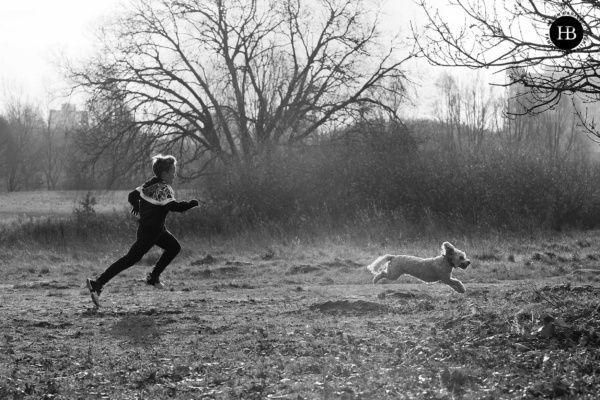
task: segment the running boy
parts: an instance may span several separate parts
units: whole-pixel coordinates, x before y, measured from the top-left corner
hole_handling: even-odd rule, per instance
[[[175,200],[172,185],[177,173],[176,159],[172,156],[158,155],[153,157],[152,168],[155,176],[128,194],[128,201],[133,207],[130,213],[139,216],[137,234],[137,239],[126,255],[118,260],[109,267],[95,280],[87,279],[86,284],[90,292],[92,300],[96,306],[100,306],[99,297],[104,286],[117,275],[135,264],[155,245],[163,249],[164,251],[152,271],[145,278],[145,283],[159,289],[165,289],[164,285],[160,281],[160,275],[181,250],[178,240],[166,229],[165,220],[168,212],[184,212],[199,205],[198,200],[184,201],[179,202]]]

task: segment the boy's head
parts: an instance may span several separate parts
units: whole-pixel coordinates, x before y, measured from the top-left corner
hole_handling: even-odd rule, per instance
[[[176,174],[176,166],[177,162],[175,157],[169,155],[165,156],[159,154],[151,158],[153,159],[152,168],[154,173],[158,178],[162,179],[171,185]]]

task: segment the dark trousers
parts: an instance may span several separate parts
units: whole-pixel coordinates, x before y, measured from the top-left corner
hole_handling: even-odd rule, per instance
[[[137,240],[132,246],[127,254],[108,267],[106,271],[97,279],[97,283],[101,286],[103,286],[118,274],[124,271],[140,261],[145,254],[155,245],[163,249],[164,251],[155,266],[151,274],[153,278],[158,278],[164,270],[177,255],[181,249],[179,242],[173,235],[164,228],[152,228],[139,225],[137,232]]]

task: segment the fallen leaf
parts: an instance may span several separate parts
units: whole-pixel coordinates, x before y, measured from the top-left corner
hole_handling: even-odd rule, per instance
[[[548,323],[543,327],[538,330],[538,335],[544,338],[549,338],[554,336],[555,334],[555,327],[554,323]]]
[[[532,350],[528,347],[524,345],[519,343],[515,343],[514,346],[517,349],[521,351],[529,351]]]
[[[558,318],[554,320],[554,324],[559,327],[564,328],[571,328],[572,326],[572,325],[567,323],[563,318]]]

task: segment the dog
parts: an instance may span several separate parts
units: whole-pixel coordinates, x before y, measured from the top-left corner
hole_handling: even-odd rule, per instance
[[[461,281],[452,277],[452,272],[453,268],[457,268],[466,269],[471,263],[464,252],[455,248],[449,241],[442,244],[442,250],[441,255],[433,258],[422,258],[413,256],[401,255],[385,255],[378,258],[366,268],[375,275],[372,283],[375,284],[384,278],[391,280],[397,280],[402,274],[407,274],[417,278],[427,283],[441,282],[447,284],[454,290],[459,293],[465,293],[466,290]]]

